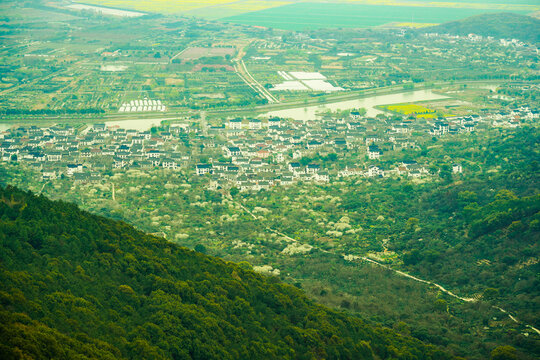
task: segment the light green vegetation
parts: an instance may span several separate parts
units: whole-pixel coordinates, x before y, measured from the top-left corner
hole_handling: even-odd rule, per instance
[[[449,360],[453,357],[437,348],[391,330],[368,324],[356,317],[326,308],[308,299],[302,291],[275,278],[257,275],[247,263],[237,265],[197,253],[135,230],[131,225],[82,212],[72,204],[50,201],[9,187],[0,189],[0,280],[0,319],[0,353],[3,359],[25,358],[86,359],[199,359],[210,360],[233,359],[298,359],[315,357],[367,359],[392,359],[399,354],[408,354],[408,359]]]
[[[524,128],[491,128],[492,120],[481,123],[478,132],[439,137],[428,133],[429,119],[404,119],[394,116],[366,119],[366,132],[350,135],[351,148],[301,148],[301,164],[319,163],[332,175],[330,183],[299,182],[289,187],[276,187],[266,191],[237,193],[229,184],[217,186],[211,177],[194,175],[195,163],[226,160],[221,147],[227,144],[226,117],[267,111],[264,100],[233,71],[241,59],[253,77],[266,88],[283,80],[277,71],[318,71],[333,84],[347,89],[340,95],[294,92],[272,93],[283,103],[300,107],[360,93],[436,88],[451,98],[417,104],[444,114],[482,115],[538,105],[538,57],[533,46],[503,46],[497,39],[473,41],[466,38],[426,37],[422,32],[393,29],[325,29],[296,32],[203,21],[199,19],[162,16],[122,19],[43,8],[27,1],[23,10],[5,11],[6,30],[0,38],[7,45],[1,49],[0,114],[14,124],[56,120],[80,124],[114,118],[121,103],[143,97],[162,100],[169,110],[163,117],[186,118],[191,127],[203,132],[183,134],[168,143],[185,163],[178,172],[150,168],[111,170],[111,158],[81,158],[81,163],[102,173],[100,181],[75,183],[69,176],[43,183],[39,169],[6,160],[0,167],[0,183],[10,183],[54,198],[76,202],[86,210],[134,224],[138,229],[166,236],[167,240],[234,261],[246,261],[306,290],[311,298],[442,347],[456,355],[485,360],[497,346],[511,344],[525,360],[538,358],[538,337],[524,324],[538,325],[538,187],[538,122],[524,119],[511,125]],[[400,163],[415,160],[425,171],[417,178],[395,173],[384,178],[355,176],[339,179],[337,174],[346,167],[367,170],[371,164],[393,171]],[[373,258],[390,266],[444,286],[463,297],[480,300],[465,303],[429,285],[408,279],[353,257]],[[389,129],[405,120],[424,128],[412,131],[402,147],[386,141]],[[234,48],[230,56],[206,56],[190,59],[177,55],[187,48]],[[311,122],[310,134],[323,137],[347,112],[326,113],[325,122]],[[382,158],[373,161],[366,156],[366,138],[381,136]],[[34,11],[56,12],[58,22],[38,21]],[[498,89],[482,89],[460,84],[495,80]],[[207,135],[198,111],[207,110],[207,123],[216,127]],[[263,132],[249,140],[256,144],[266,144],[270,135]],[[518,324],[492,306],[501,306],[519,319]],[[101,71],[102,66],[126,66],[122,72]],[[463,173],[452,173],[454,162],[463,165]],[[134,118],[157,117],[152,114],[134,114]],[[324,26],[338,21],[329,15]],[[451,9],[451,14],[475,9]],[[343,4],[344,8],[369,5]],[[98,151],[102,143],[88,146]],[[292,149],[284,155],[292,161]],[[276,14],[288,7],[277,7]],[[25,141],[28,134],[17,135]]]
[[[423,340],[445,347],[458,355],[481,359],[499,344],[513,344],[526,354],[533,354],[537,339],[522,323],[516,324],[490,304],[496,304],[508,310],[521,321],[539,327],[533,311],[537,295],[534,254],[538,254],[537,181],[534,175],[538,166],[529,160],[538,155],[535,146],[539,131],[533,125],[516,130],[485,129],[476,133],[437,138],[415,135],[419,148],[389,151],[378,161],[367,160],[357,150],[341,151],[337,157],[315,151],[301,159],[302,163],[318,162],[331,169],[341,169],[345,164],[366,166],[373,163],[384,166],[414,159],[428,169],[430,176],[420,179],[393,176],[385,179],[348,178],[321,185],[302,183],[289,187],[277,187],[267,191],[241,193],[229,198],[226,190],[210,190],[210,178],[194,176],[192,166],[179,172],[159,170],[116,170],[108,172],[100,183],[74,184],[68,177],[43,184],[28,168],[6,164],[6,181],[60,199],[75,201],[85,208],[113,218],[129,221],[142,230],[166,236],[168,240],[235,261],[247,261],[256,266],[271,266],[285,281],[304,287],[311,296],[328,305],[350,310],[371,321],[382,323]],[[368,256],[425,279],[435,281],[463,297],[478,298],[479,302],[463,303],[431,287],[396,275],[358,260],[347,262],[342,255]],[[177,150],[196,159],[219,158],[220,149],[208,148],[201,154],[200,141],[186,137]],[[463,163],[464,174],[452,174],[452,162]],[[116,198],[112,199],[112,183],[116,188]]]
[[[0,51],[0,56],[5,65],[0,84],[0,112],[11,121],[34,115],[41,120],[44,115],[77,118],[100,115],[106,117],[131,116],[117,113],[122,103],[145,98],[161,100],[167,108],[167,114],[152,113],[166,117],[204,110],[218,112],[235,110],[250,111],[268,101],[261,94],[248,86],[235,71],[236,60],[243,60],[252,76],[266,89],[283,81],[277,71],[317,71],[326,76],[331,84],[345,89],[344,95],[362,90],[402,84],[409,87],[414,83],[425,86],[434,81],[469,81],[503,79],[526,81],[534,78],[534,54],[526,48],[503,47],[496,40],[476,42],[465,40],[431,39],[416,33],[401,34],[395,30],[377,32],[358,30],[319,30],[300,35],[284,31],[257,29],[172,17],[147,17],[128,19],[90,15],[58,8],[27,3],[24,11],[5,7],[5,23],[13,29],[3,35],[7,46]],[[281,91],[272,93],[280,103],[290,103],[294,106],[310,103],[324,103],[331,97],[322,92]],[[58,14],[58,21],[44,22],[35,14]],[[202,49],[200,56],[187,49]],[[415,40],[403,42],[404,37]]]
[[[230,17],[221,19],[223,21],[274,28],[293,30],[298,30],[341,27],[346,28],[362,28],[386,25],[397,22],[426,23],[440,23],[463,18],[488,12],[495,12],[500,10],[466,8],[458,7],[432,7],[371,5],[344,3],[315,3],[302,2],[293,4]],[[528,11],[516,11],[523,14]]]
[[[284,7],[290,9],[287,5],[304,4],[302,8],[303,12],[298,14],[298,19],[302,19],[304,23],[309,23],[314,27],[320,25],[327,24],[327,20],[316,24],[310,18],[312,14],[311,9],[320,9],[321,4],[326,5],[326,9],[351,5],[356,6],[373,5],[377,2],[362,0],[335,0],[331,1],[305,0],[301,1],[257,0],[241,0],[237,1],[223,0],[186,1],[175,0],[171,1],[159,0],[144,0],[140,1],[128,0],[89,0],[84,2],[86,3],[121,9],[132,9],[151,13],[172,14],[179,14],[210,19],[220,19],[237,16],[247,19],[250,14],[262,11],[266,14],[273,14],[273,12],[265,13],[266,10]],[[434,8],[457,9],[467,9],[503,11],[518,11],[533,12],[539,9],[537,0],[517,0],[504,2],[499,0],[484,0],[426,1],[395,0],[383,3],[386,5],[405,9],[415,12],[426,13],[425,9]],[[438,21],[414,21],[416,22],[433,23]],[[399,21],[400,22],[409,22],[410,18]],[[385,13],[375,12],[379,17]],[[434,11],[432,15],[436,16],[438,12]],[[351,6],[343,9],[351,10]],[[449,20],[443,18],[443,22]]]

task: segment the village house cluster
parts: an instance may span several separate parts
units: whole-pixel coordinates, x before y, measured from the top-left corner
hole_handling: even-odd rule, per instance
[[[222,160],[212,161],[197,164],[195,169],[197,175],[210,177],[214,188],[236,186],[240,191],[265,189],[278,185],[289,185],[295,182],[311,182],[326,183],[333,179],[354,176],[372,177],[403,176],[415,178],[430,176],[428,164],[419,164],[414,159],[381,165],[385,153],[390,153],[406,149],[414,149],[427,138],[474,132],[481,123],[489,124],[494,119],[498,119],[502,113],[437,119],[427,123],[419,123],[411,119],[392,119],[384,116],[375,118],[361,116],[358,112],[352,111],[348,117],[337,119],[331,116],[313,121],[293,121],[276,118],[266,120],[256,119],[229,119],[220,126],[211,127],[208,131],[224,136],[223,142],[211,144],[222,150]],[[530,109],[523,108],[508,112],[514,122],[536,116]],[[453,173],[463,172],[461,164],[455,163],[450,167]],[[355,159],[356,164],[352,166],[347,165],[343,158]]]
[[[173,136],[184,130],[179,126],[170,129],[176,133],[167,132],[153,133],[149,131],[128,130],[116,127],[108,127],[104,124],[92,124],[82,132],[69,125],[57,125],[49,127],[40,127],[34,126],[14,128],[0,134],[1,140],[0,149],[2,161],[15,161],[27,164],[40,172],[43,180],[51,180],[61,177],[67,177],[72,178],[74,182],[86,182],[99,181],[104,173],[113,169],[124,169],[133,168],[148,169],[158,167],[175,170],[180,168],[181,164],[187,165],[186,161],[189,157],[176,151],[178,145],[172,144]]]
[[[479,126],[497,126],[516,127],[523,121],[538,118],[538,112],[523,107],[511,111],[432,120],[422,123],[409,119],[381,116],[374,118],[361,116],[353,110],[347,118],[326,117],[311,121],[297,121],[278,118],[236,118],[226,119],[217,125],[203,126],[195,120],[187,119],[182,123],[159,127],[147,131],[129,130],[98,123],[77,129],[68,125],[15,127],[0,134],[1,161],[25,163],[41,174],[42,180],[53,180],[57,178],[68,178],[76,182],[98,182],[106,174],[116,169],[161,169],[208,177],[211,189],[237,187],[241,191],[266,189],[275,186],[304,182],[327,183],[334,179],[356,176],[371,177],[402,176],[415,178],[430,176],[429,164],[420,164],[414,159],[391,162],[392,156],[403,149],[414,149],[427,139],[477,131]],[[463,171],[461,164],[452,164],[452,171],[459,174]]]

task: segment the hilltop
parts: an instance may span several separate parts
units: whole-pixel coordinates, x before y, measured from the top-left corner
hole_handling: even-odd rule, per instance
[[[528,42],[536,43],[540,42],[540,20],[533,17],[511,13],[492,13],[473,16],[461,20],[444,23],[436,26],[424,28],[426,32],[448,33],[454,35],[467,35],[471,33],[484,36],[490,36],[501,39],[517,39]]]
[[[384,328],[371,326],[356,318],[329,309],[312,302],[298,288],[281,283],[277,278],[258,275],[252,271],[247,263],[241,266],[204,255],[170,243],[160,238],[144,234],[125,223],[89,214],[68,203],[35,196],[12,187],[0,188],[0,331],[1,336],[0,357],[4,358],[107,359],[129,358],[176,359],[353,359],[445,359],[450,357],[434,347]]]

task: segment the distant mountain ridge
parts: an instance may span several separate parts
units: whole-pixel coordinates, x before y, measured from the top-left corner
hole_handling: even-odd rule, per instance
[[[241,266],[195,252],[141,232],[126,223],[92,215],[77,208],[74,204],[38,197],[12,187],[0,188],[0,359],[7,359],[335,359],[451,359],[449,355],[434,347],[384,328],[372,326],[358,319],[314,303],[295,287],[281,283],[277,278],[259,275],[253,272],[247,263]]]
[[[433,27],[427,27],[421,30],[428,32],[447,33],[454,35],[467,35],[472,33],[484,36],[490,36],[500,39],[516,39],[527,42],[536,43],[540,43],[540,20],[533,17],[511,13],[490,13],[469,17],[461,20],[444,23]]]

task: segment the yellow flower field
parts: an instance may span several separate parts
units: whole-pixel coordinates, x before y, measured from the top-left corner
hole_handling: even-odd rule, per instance
[[[406,115],[417,114],[426,114],[435,113],[435,110],[430,109],[425,107],[421,105],[413,104],[399,104],[397,105],[390,105],[386,107],[388,110]]]
[[[420,28],[434,26],[438,24],[434,23],[420,23],[402,22],[404,23],[398,23],[394,26],[401,27]]]
[[[413,114],[417,118],[434,119],[440,116],[454,116],[447,113],[442,113],[432,109],[426,107],[422,105],[414,104],[396,104],[394,105],[389,105],[381,107],[387,110],[408,116]]]
[[[86,4],[99,5],[116,8],[136,10],[146,12],[170,14],[182,14],[186,13],[216,19],[225,16],[230,16],[243,13],[262,10],[273,7],[283,6],[291,3],[285,1],[253,0],[242,0],[238,1],[228,0],[136,0],[84,0]]]
[[[198,8],[228,3],[232,0],[199,0],[195,1],[191,0],[184,1],[156,0],[140,0],[136,1],[130,0],[84,0],[85,3],[96,5],[100,5],[117,8],[128,9],[151,12],[168,13],[180,13]]]

